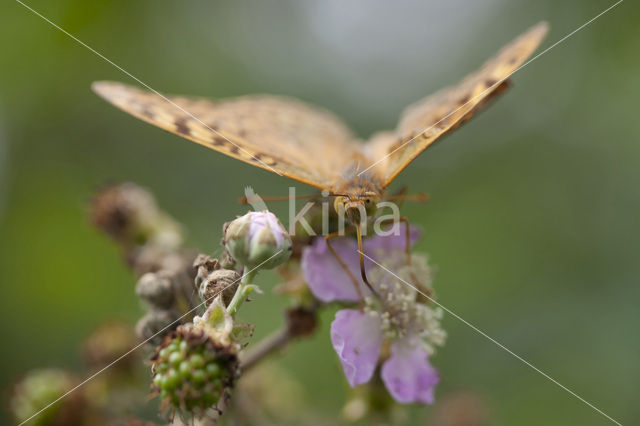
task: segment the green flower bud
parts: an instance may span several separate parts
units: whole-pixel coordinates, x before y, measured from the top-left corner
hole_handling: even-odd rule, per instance
[[[224,244],[231,256],[238,262],[248,268],[256,268],[271,269],[285,262],[290,257],[292,243],[291,238],[281,223],[274,214],[268,211],[250,212],[227,224],[224,234]]]

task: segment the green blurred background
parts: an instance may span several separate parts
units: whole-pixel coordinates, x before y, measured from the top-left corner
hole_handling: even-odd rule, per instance
[[[431,193],[429,205],[405,205],[405,213],[426,231],[418,249],[428,252],[438,272],[435,283],[440,302],[620,422],[635,423],[640,415],[640,343],[639,322],[640,230],[640,121],[637,116],[640,87],[640,4],[628,0],[514,75],[515,86],[497,104],[420,158],[397,180],[415,192]],[[235,202],[247,184],[262,194],[286,194],[289,181],[186,142],[125,115],[95,96],[88,88],[93,80],[110,79],[133,83],[130,78],[16,2],[9,0],[0,5],[0,258],[2,336],[0,382],[5,390],[13,378],[36,366],[58,366],[81,370],[79,347],[85,336],[107,319],[120,318],[133,323],[144,312],[134,294],[135,277],[125,268],[114,245],[87,224],[87,202],[100,183],[131,180],[152,190],[163,207],[189,228],[189,244],[207,253],[217,250],[221,223],[246,210]],[[160,92],[222,97],[262,92],[291,95],[335,110],[362,136],[394,125],[401,107],[462,77],[522,31],[543,19],[552,25],[543,50],[614,3],[607,0],[573,0],[333,1],[226,2],[31,0],[27,4]],[[433,360],[442,377],[436,399],[461,391],[475,394],[490,411],[491,424],[606,424],[610,421],[450,315],[443,320],[450,339]],[[329,313],[315,337],[292,347],[277,363],[302,384],[308,405],[330,422],[337,420],[346,392],[341,370],[328,341]],[[257,339],[279,325],[283,302],[268,292],[243,309],[246,320],[259,321]],[[410,421],[425,425],[434,408],[412,408]],[[269,291],[277,277],[266,273],[262,286]]]

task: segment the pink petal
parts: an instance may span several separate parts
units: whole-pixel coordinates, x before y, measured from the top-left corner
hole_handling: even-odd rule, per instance
[[[275,239],[277,244],[282,245],[284,239],[283,228],[276,216],[269,211],[260,211],[258,212],[248,212],[250,225],[248,235],[249,240],[253,239],[262,229],[269,228]]]
[[[301,265],[305,279],[315,297],[325,302],[338,300],[345,301],[355,301],[360,300],[352,281],[346,272],[329,250],[323,237],[317,237],[310,246],[305,248],[302,254]],[[332,246],[343,261],[349,268],[355,278],[360,282],[360,268],[356,241],[351,238],[336,238],[330,241]],[[367,294],[368,290],[364,285],[360,283],[363,294]]]
[[[352,387],[368,382],[371,378],[376,367],[382,344],[382,334],[380,320],[357,310],[344,309],[337,312],[334,320],[331,325],[331,338],[333,346],[340,359],[347,380]]]
[[[314,295],[319,299],[325,302],[336,301],[358,301],[358,295],[351,279],[327,247],[326,242],[323,237],[317,237],[312,244],[303,250],[301,264],[305,279]],[[397,249],[405,249],[406,239],[404,224],[396,224],[398,231],[386,236],[373,236],[364,240],[364,253],[377,261],[381,261],[387,253]],[[357,242],[354,238],[346,237],[331,239],[331,245],[359,283],[364,296],[370,292],[361,280]],[[410,240],[413,245],[421,235],[417,228],[411,227]],[[365,257],[365,269],[368,270],[375,265]]]
[[[432,367],[428,360],[428,355],[420,344],[413,343],[408,339],[401,339],[392,344],[392,355],[382,366],[381,376],[388,390],[394,399],[401,403],[421,403],[430,404],[434,402],[434,393],[435,387],[439,381],[439,375],[436,369]]]
[[[404,250],[406,247],[406,230],[405,223],[400,222],[393,225],[393,227],[382,228],[385,233],[391,235],[379,236],[373,236],[370,238],[366,239],[365,252],[370,256],[378,261],[379,254],[380,252],[387,253],[397,249]],[[419,238],[421,233],[418,227],[411,226],[409,236],[411,247],[415,244]]]

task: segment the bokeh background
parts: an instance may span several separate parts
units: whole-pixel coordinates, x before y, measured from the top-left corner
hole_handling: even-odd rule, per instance
[[[435,284],[440,302],[623,424],[640,418],[637,397],[640,392],[640,286],[640,150],[637,100],[640,93],[640,4],[628,0],[515,74],[513,87],[498,103],[419,158],[397,181],[432,197],[428,205],[404,205],[405,213],[426,232],[418,248],[429,253],[438,270]],[[58,366],[81,371],[79,347],[89,332],[108,319],[121,318],[133,324],[143,311],[134,293],[134,278],[121,261],[117,248],[89,225],[86,214],[88,200],[100,183],[131,180],[152,190],[162,206],[189,229],[189,244],[207,253],[217,250],[221,223],[246,210],[235,202],[247,184],[262,194],[286,194],[290,181],[235,161],[130,118],[95,96],[88,88],[93,80],[110,79],[133,83],[130,78],[14,1],[0,5],[0,320],[2,333],[0,383],[5,391],[15,377],[37,366]],[[158,91],[219,97],[256,93],[286,94],[327,107],[343,117],[362,137],[394,125],[401,108],[465,75],[523,30],[543,19],[552,24],[544,49],[613,4],[613,0],[550,0],[324,1],[246,1],[224,2],[32,0],[26,3]],[[444,317],[449,341],[433,360],[443,379],[436,392],[439,403],[462,392],[481,402],[494,425],[533,424],[606,424],[610,421],[455,318]],[[299,383],[306,411],[330,424],[338,422],[347,387],[328,338],[329,312],[315,338],[295,344],[275,364]],[[269,291],[276,282],[275,274],[263,274],[264,295],[243,309],[246,320],[258,322],[257,339],[279,325],[283,302]],[[407,423],[429,424],[434,407],[412,407]]]

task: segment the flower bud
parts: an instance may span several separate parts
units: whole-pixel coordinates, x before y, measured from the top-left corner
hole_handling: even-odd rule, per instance
[[[111,321],[101,325],[87,338],[83,344],[83,356],[86,364],[91,371],[97,371],[134,347],[138,342],[135,332],[132,326],[125,322]],[[110,369],[109,377],[113,377],[113,371],[124,374],[131,374],[138,365],[140,361],[134,351],[128,355],[124,357]]]
[[[111,236],[127,248],[133,246],[141,246],[151,243],[164,247],[177,248],[182,242],[183,238],[181,226],[159,208],[154,197],[146,190],[134,184],[126,183],[125,184],[108,186],[99,191],[91,203],[90,217],[93,224]]]
[[[292,243],[291,238],[283,226],[274,214],[268,211],[250,212],[236,219],[225,226],[223,241],[227,250],[236,261],[248,268],[258,268],[271,269],[285,262],[290,257]]]
[[[315,330],[317,326],[317,317],[315,309],[300,307],[291,308],[286,311],[286,324],[288,333],[293,337],[297,337],[310,336]]]
[[[221,256],[220,257],[219,264],[220,262],[220,267],[224,269],[235,269],[236,265],[236,262],[234,258],[230,255],[226,249],[225,249]]]
[[[173,283],[173,274],[165,270],[161,270],[157,272],[149,272],[141,276],[136,285],[136,294],[141,298],[151,305],[160,308],[167,309],[173,306],[175,299],[175,293]]]
[[[180,318],[180,312],[174,309],[168,310],[156,309],[152,309],[138,321],[135,328],[136,334],[140,340],[146,341],[150,338],[149,342],[153,344],[157,344],[173,329],[178,326]]]
[[[241,274],[234,270],[222,269],[220,261],[203,254],[199,254],[195,260],[193,265],[196,271],[195,284],[200,300],[204,303],[207,308],[211,305],[217,296],[220,294],[226,307],[233,297],[241,279]]]
[[[227,306],[233,297],[236,290],[241,280],[241,276],[238,272],[233,270],[220,269],[212,272],[204,279],[202,281],[197,292],[207,308],[212,304],[215,297],[221,294],[225,306]]]

